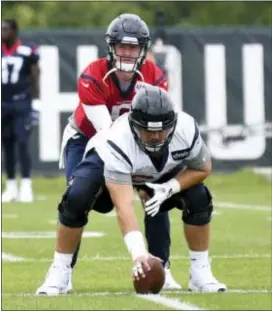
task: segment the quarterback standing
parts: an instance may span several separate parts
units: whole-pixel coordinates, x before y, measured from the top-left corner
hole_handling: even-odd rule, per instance
[[[106,32],[105,39],[107,46],[107,57],[99,59],[89,64],[80,76],[78,82],[78,87],[79,103],[72,116],[70,117],[69,122],[64,131],[61,150],[60,168],[65,167],[67,182],[68,184],[71,176],[77,165],[82,159],[87,142],[97,132],[107,128],[121,115],[129,111],[131,106],[131,102],[137,91],[141,89],[146,84],[157,86],[167,90],[167,81],[163,72],[152,61],[145,59],[151,42],[150,37],[149,30],[146,24],[139,16],[132,14],[122,14],[113,20],[108,27]],[[170,227],[168,213],[160,214],[153,218],[149,217],[145,217],[145,232],[148,243],[149,250],[153,255],[161,258],[165,267],[166,275],[165,289],[176,289],[181,287],[172,277],[169,266],[170,246]],[[74,253],[71,268],[75,267],[80,243]],[[72,269],[69,285],[70,291],[72,288]]]

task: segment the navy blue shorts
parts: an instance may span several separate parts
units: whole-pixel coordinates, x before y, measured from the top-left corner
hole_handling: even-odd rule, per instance
[[[88,179],[90,185],[89,187],[93,189],[100,187],[99,195],[95,198],[92,198],[93,205],[91,209],[101,213],[107,213],[111,211],[114,206],[109,193],[105,185],[104,172],[104,163],[99,156],[94,149],[89,151],[86,156],[84,160],[78,164],[72,176],[72,177],[77,178],[77,177],[84,178]],[[89,192],[92,193],[91,189]]]
[[[77,166],[81,161],[85,151],[86,146],[88,142],[88,138],[85,136],[79,133],[77,133],[74,137],[69,139],[67,143],[65,155],[65,168],[66,178],[68,182],[72,175],[72,174]]]
[[[2,132],[2,139],[13,139],[20,142],[26,141],[29,137],[31,130],[31,101],[18,101],[14,102],[2,102],[1,112]]]

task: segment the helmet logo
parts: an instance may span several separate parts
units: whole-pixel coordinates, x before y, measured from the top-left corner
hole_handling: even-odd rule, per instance
[[[147,122],[147,130],[150,131],[161,131],[163,128],[163,122]]]
[[[121,41],[121,43],[128,44],[133,44],[138,45],[139,43],[138,44],[138,39],[136,37],[132,37],[124,36]]]
[[[135,85],[135,92],[139,91],[141,88],[146,88],[146,86],[150,86],[151,84],[141,81],[137,81]]]

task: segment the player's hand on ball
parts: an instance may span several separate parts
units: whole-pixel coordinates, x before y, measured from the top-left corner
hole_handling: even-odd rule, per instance
[[[152,255],[148,253],[148,254],[137,257],[133,262],[132,272],[132,276],[134,280],[140,280],[140,278],[145,278],[146,276],[145,271],[150,271],[151,268],[150,267],[148,261],[149,259],[153,258],[157,259],[162,262],[163,261],[159,258]]]

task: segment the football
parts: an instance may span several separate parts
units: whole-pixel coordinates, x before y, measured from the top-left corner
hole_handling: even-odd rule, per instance
[[[145,278],[140,278],[140,280],[134,280],[133,282],[134,288],[137,294],[158,294],[161,290],[163,287],[165,280],[165,273],[164,268],[162,264],[159,260],[154,258],[149,258],[148,262],[151,269],[149,272],[145,267],[143,267],[145,274]]]

